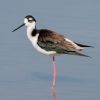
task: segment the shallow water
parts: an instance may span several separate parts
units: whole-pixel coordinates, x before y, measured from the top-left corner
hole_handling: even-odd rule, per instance
[[[41,0],[43,1],[35,0],[29,0],[25,1],[15,0],[17,1],[11,0],[7,1],[3,0],[0,4],[0,13],[1,11],[0,20],[0,27],[1,25],[0,34],[0,100],[30,100],[34,99],[39,100],[52,100],[52,59],[39,53],[33,48],[26,35],[26,28],[23,28],[13,33],[11,31],[18,26],[23,23],[23,18],[28,14],[32,14],[37,20],[37,28],[48,28],[61,33],[65,35],[75,41],[82,43],[91,45],[96,48],[87,48],[82,52],[84,53],[92,57],[92,58],[79,57],[75,56],[64,55],[56,57],[57,69],[57,75],[56,96],[56,100],[99,100],[100,98],[100,59],[99,55],[100,49],[100,13],[100,1],[96,0],[60,0],[62,1],[54,0]]]

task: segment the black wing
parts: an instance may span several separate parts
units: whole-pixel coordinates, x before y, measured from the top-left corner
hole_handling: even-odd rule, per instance
[[[77,55],[82,56],[89,57],[89,56],[82,54],[76,50],[74,46],[69,42],[66,42],[64,38],[64,36],[58,34],[52,31],[45,29],[41,29],[43,30],[39,30],[38,44],[37,42],[37,44],[43,49],[47,51],[55,51],[60,54],[64,54]]]
[[[94,47],[92,46],[86,45],[75,42],[74,43],[81,47]]]

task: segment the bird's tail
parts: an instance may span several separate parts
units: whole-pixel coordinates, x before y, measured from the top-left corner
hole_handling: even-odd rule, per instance
[[[81,47],[92,47],[94,46],[86,45],[78,43],[75,42],[75,44],[76,44]]]
[[[89,56],[76,51],[75,52],[71,51],[70,50],[67,54],[80,56],[92,58]]]

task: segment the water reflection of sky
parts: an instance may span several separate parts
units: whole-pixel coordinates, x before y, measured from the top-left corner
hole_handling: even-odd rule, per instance
[[[22,28],[14,33],[11,32],[15,27],[23,23],[23,17],[28,14],[32,14],[37,20],[37,27],[42,28],[48,28],[54,30],[63,34],[78,42],[92,45],[96,48],[90,48],[83,51],[85,53],[91,56],[91,59],[87,58],[69,56],[69,55],[60,56],[56,58],[57,68],[57,85],[56,89],[57,95],[57,100],[92,100],[100,98],[100,67],[99,54],[100,48],[99,44],[100,44],[99,40],[100,36],[100,12],[99,14],[100,6],[99,7],[100,1],[87,0],[81,1],[83,0],[60,0],[62,1],[44,0],[41,1],[37,0],[30,0],[24,1],[17,0],[15,1],[11,0],[7,1],[3,0],[0,4],[0,13],[1,11],[0,20],[0,27],[1,25],[0,34],[0,100],[29,100],[34,98],[38,100],[51,100],[52,71],[52,60],[48,57],[41,54],[35,51],[30,43],[27,38],[26,34],[26,29]]]

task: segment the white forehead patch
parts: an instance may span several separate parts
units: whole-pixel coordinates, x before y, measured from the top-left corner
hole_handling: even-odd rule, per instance
[[[28,21],[26,17],[24,20],[24,23],[27,23]]]
[[[31,18],[29,18],[29,20],[34,20]]]

